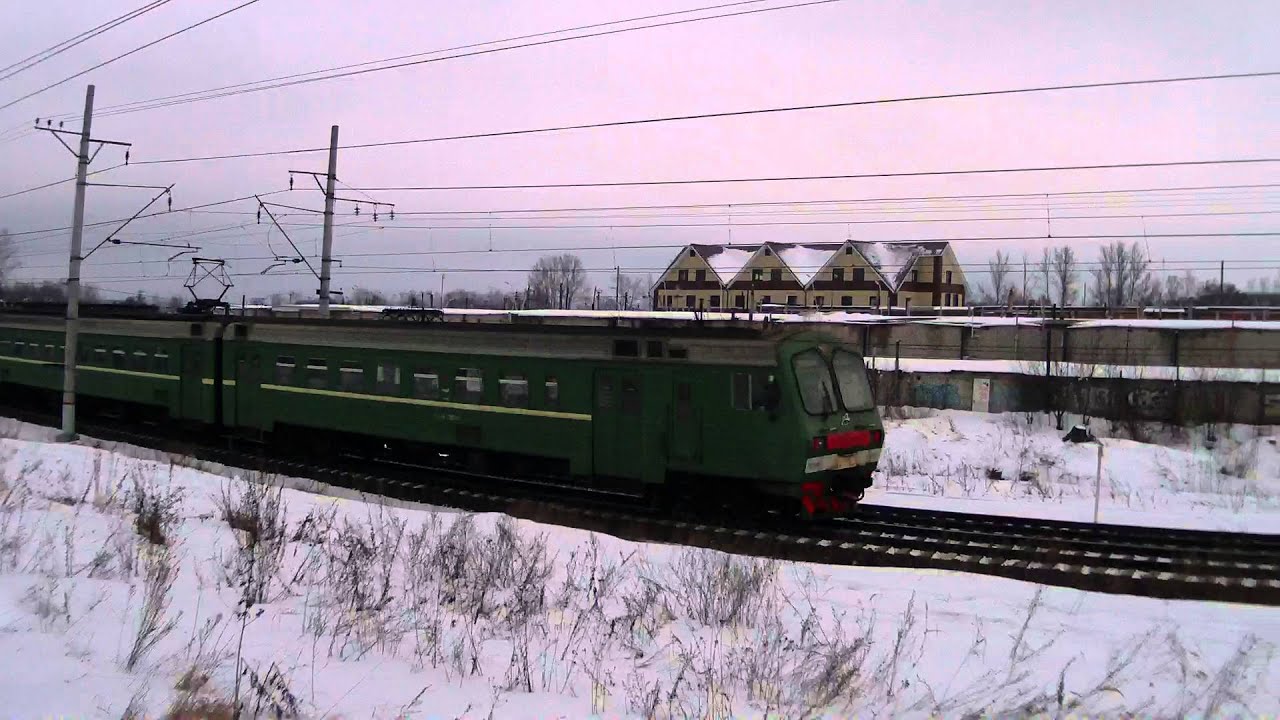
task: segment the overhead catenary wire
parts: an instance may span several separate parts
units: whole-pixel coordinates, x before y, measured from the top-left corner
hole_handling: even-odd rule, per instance
[[[70,182],[74,182],[77,179],[73,176],[41,185],[9,193],[4,195],[0,195],[0,200],[2,200],[53,187]],[[87,176],[93,176],[123,167],[124,167],[124,162],[116,165],[87,173]]]
[[[25,58],[0,69],[0,82],[32,68],[97,36],[107,32],[166,4],[172,0],[153,0],[147,4],[90,29]]]
[[[370,149],[442,142],[520,136],[591,129],[598,129],[760,115],[942,100],[1062,91],[1235,79],[1256,79],[1280,76],[1280,71],[1192,76],[1046,86],[933,94],[903,97],[847,101],[668,116],[543,127],[340,145],[339,150]],[[291,149],[143,160],[136,163],[141,165],[212,161],[310,153],[328,151],[326,146]]]
[[[0,110],[5,110],[24,101],[113,63],[156,45],[160,43],[259,2],[259,0],[247,0],[247,1],[222,12],[189,25],[101,62],[93,66],[51,83],[0,106]]]

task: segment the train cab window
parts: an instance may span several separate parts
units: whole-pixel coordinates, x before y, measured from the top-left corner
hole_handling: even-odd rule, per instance
[[[844,409],[848,411],[858,411],[872,409],[875,405],[873,393],[868,380],[864,362],[859,356],[844,350],[836,350],[832,360],[832,366],[837,380]]]
[[[458,402],[477,404],[483,402],[483,379],[481,370],[474,368],[460,368],[455,375],[454,390],[454,399]]]
[[[731,381],[731,400],[733,409],[740,410],[752,410],[752,388],[751,375],[748,373],[733,373]]]
[[[131,357],[131,364],[130,369],[136,371],[144,372],[150,370],[150,355],[146,351],[138,350],[133,353]]]
[[[815,348],[796,354],[791,361],[805,411],[813,415],[826,415],[836,412],[838,408],[837,394],[833,382],[830,368],[821,354]]]
[[[312,358],[307,361],[305,372],[306,387],[317,389],[323,389],[329,384],[328,361],[324,359]]]
[[[290,356],[281,356],[277,358],[275,373],[275,383],[281,385],[289,385],[295,382],[296,359]]]
[[[548,409],[555,409],[559,407],[559,387],[557,378],[553,377],[547,377],[544,384],[544,392],[545,404]]]
[[[343,361],[339,368],[339,386],[341,390],[352,392],[359,392],[364,390],[364,369],[361,363],[353,361]]]
[[[155,371],[159,373],[165,373],[169,372],[169,356],[167,352],[159,350],[153,356]]]
[[[499,387],[501,404],[506,407],[525,408],[529,407],[529,387],[527,379],[521,375],[509,375],[499,378]]]
[[[621,392],[621,414],[626,415],[637,416],[641,415],[642,402],[639,379],[635,378],[623,377],[620,384]]]
[[[386,394],[393,395],[398,394],[401,382],[401,369],[397,364],[390,362],[380,362],[376,368],[376,391],[381,394]]]
[[[440,393],[440,388],[439,377],[437,373],[431,370],[420,368],[413,373],[413,386],[412,388],[414,397],[425,399],[434,399],[439,397]]]
[[[117,348],[112,351],[111,367],[118,369],[125,369],[127,362],[126,352],[123,349]]]

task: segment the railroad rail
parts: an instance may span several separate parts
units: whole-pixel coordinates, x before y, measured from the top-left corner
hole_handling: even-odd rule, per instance
[[[1280,536],[1084,523],[903,508],[861,504],[854,516],[815,524],[776,516],[719,519],[716,523],[671,517],[636,502],[633,496],[574,489],[447,468],[422,467],[355,457],[325,464],[191,440],[158,430],[145,432],[91,421],[81,425],[92,436],[264,472],[310,479],[372,495],[480,512],[502,512],[518,518],[604,533],[627,540],[696,546],[745,555],[826,564],[960,571],[1091,591],[1161,598],[1280,605]],[[56,428],[57,417],[22,409],[0,407],[10,417]]]

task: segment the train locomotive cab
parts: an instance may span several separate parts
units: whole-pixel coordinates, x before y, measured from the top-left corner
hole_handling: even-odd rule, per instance
[[[780,350],[780,392],[787,396],[786,408],[793,421],[787,424],[798,431],[790,442],[803,450],[786,453],[791,459],[787,465],[796,469],[789,495],[798,495],[804,512],[808,515],[842,514],[852,509],[869,487],[883,447],[884,435],[873,392],[862,356],[850,346],[822,338],[786,342]]]

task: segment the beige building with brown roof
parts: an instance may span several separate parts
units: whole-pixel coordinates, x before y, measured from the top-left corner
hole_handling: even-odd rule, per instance
[[[964,275],[947,241],[873,243],[849,240],[837,243],[766,243],[755,245],[725,245],[691,244],[682,249],[652,289],[654,309],[707,310],[756,309],[765,304],[830,308],[933,307],[963,306],[966,299]]]

